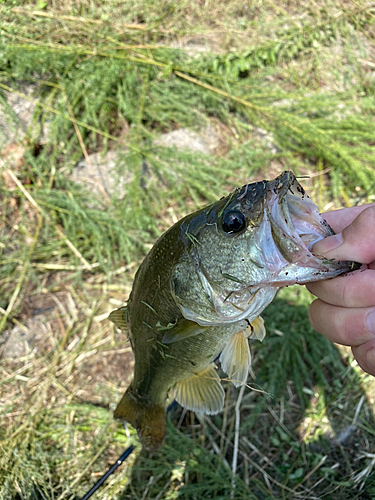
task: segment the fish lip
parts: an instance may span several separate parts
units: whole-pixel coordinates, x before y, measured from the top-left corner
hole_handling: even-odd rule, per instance
[[[284,171],[277,177],[273,180],[268,182],[267,191],[272,191],[280,197],[283,198],[287,195],[288,191],[292,191],[294,195],[293,189],[292,189],[295,184],[295,190],[299,192],[303,196],[307,196],[304,189],[298,182],[296,177],[293,172],[289,171]]]

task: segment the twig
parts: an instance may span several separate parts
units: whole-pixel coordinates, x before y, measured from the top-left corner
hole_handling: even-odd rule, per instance
[[[59,111],[48,105],[30,97],[25,94],[5,85],[2,83],[0,83],[0,87],[7,91],[19,96],[28,101],[33,103],[37,106],[41,107],[46,110],[51,112],[56,115],[60,116],[72,122],[73,121],[71,117],[62,113]],[[115,141],[119,141],[119,138],[98,129],[82,122],[80,120],[76,120],[77,124],[91,131],[103,136],[107,138]]]
[[[362,407],[365,400],[365,395],[362,395],[362,396],[360,399],[356,409],[355,414],[353,418],[352,425],[356,425],[357,420]]]
[[[69,486],[69,491],[68,489],[64,491],[61,494],[57,499],[58,500],[62,500],[66,495],[81,479],[91,467],[106,448],[110,442],[112,440],[108,439],[104,444],[94,456],[88,463],[86,466],[72,482]]]
[[[320,171],[309,174],[308,177],[310,179],[321,176],[331,171],[331,167],[329,167],[323,170],[320,170]]]
[[[288,14],[288,12],[279,5],[275,4],[272,0],[267,0],[267,1],[271,7],[272,8],[274,9],[276,13],[281,14],[290,20],[298,29],[302,31],[302,26],[299,25],[298,22],[293,19],[293,17]]]
[[[274,410],[273,410],[271,406],[268,406],[268,410],[273,417],[283,430],[290,438],[295,439],[295,437],[291,431],[282,423],[280,419],[276,414]]]
[[[87,266],[78,266],[61,264],[47,263],[31,263],[31,266],[38,269],[51,270],[57,270],[74,271],[78,271],[87,269]],[[96,268],[100,266],[100,263],[97,262],[90,265],[92,269]]]
[[[217,456],[222,460],[224,465],[230,470],[231,468],[228,462],[225,457],[222,453],[219,447],[212,436],[211,436],[210,432],[207,431],[207,426],[205,420],[205,416],[204,414],[196,413],[197,418],[201,424],[203,433],[208,439],[209,440],[212,447]]]
[[[29,331],[29,329],[19,321],[15,318],[11,318],[11,321],[23,331],[26,333],[30,332]],[[7,315],[6,310],[0,307],[0,314]]]
[[[281,483],[275,479],[269,474],[256,462],[248,455],[243,451],[239,448],[239,454],[244,458],[256,469],[262,474],[264,479],[266,478],[284,490],[294,493],[292,489]],[[222,434],[219,428],[206,416],[205,419],[208,424],[217,432],[217,434],[221,436]],[[224,435],[224,439],[228,444],[233,446],[231,441]],[[266,463],[264,467],[268,465]]]
[[[236,484],[235,477],[237,469],[238,453],[239,443],[240,421],[240,407],[246,385],[242,385],[238,396],[235,408],[235,427],[234,442],[234,446],[232,464],[232,471],[233,475],[232,480],[232,485],[231,498],[234,498],[235,488],[236,490]]]
[[[0,87],[7,91],[19,96],[28,101],[46,110],[71,122],[73,122],[72,118],[68,115],[64,114],[50,106],[37,100],[30,97],[25,94],[14,89],[0,82]],[[75,120],[75,123],[91,131],[109,139],[118,142],[121,140],[119,138],[101,130],[87,124],[79,120]],[[132,145],[128,144],[127,147],[130,149],[147,157],[148,155]],[[109,57],[109,54],[96,54],[92,51],[90,52],[86,51],[85,53],[92,55],[103,55]],[[120,59],[127,59],[132,60],[137,58],[128,58],[120,57]],[[158,66],[167,66],[160,63]],[[110,57],[116,57],[114,54]],[[74,52],[71,49],[70,52]]]
[[[312,474],[323,465],[326,460],[328,456],[329,455],[326,455],[322,457],[322,458],[314,468],[308,472],[308,474],[304,477],[300,483],[296,485],[293,489],[294,490],[298,489],[307,479],[311,477]]]
[[[67,15],[55,15],[51,13],[40,11],[31,11],[21,8],[15,7],[10,10],[15,13],[29,15],[27,16],[43,17],[45,18],[77,22],[97,24],[98,25],[103,25],[103,21],[80,17],[71,16]],[[148,31],[150,28],[144,25],[136,24],[122,24],[120,28],[136,29],[134,30]]]

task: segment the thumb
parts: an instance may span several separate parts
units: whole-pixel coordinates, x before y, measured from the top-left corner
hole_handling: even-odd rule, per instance
[[[359,214],[357,218],[340,233],[321,240],[312,247],[312,251],[316,254],[323,255],[328,259],[343,260],[349,260],[359,262],[363,264],[369,264],[375,260],[375,206],[371,206]]]

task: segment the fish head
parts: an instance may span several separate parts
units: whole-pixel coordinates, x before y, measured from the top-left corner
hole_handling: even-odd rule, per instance
[[[218,325],[245,320],[251,323],[273,299],[279,287],[298,283],[303,284],[333,277],[359,266],[349,262],[337,262],[312,253],[312,247],[315,242],[334,234],[292,172],[285,171],[275,179],[246,185],[208,207],[185,218],[181,225],[181,239],[185,245],[185,250],[173,271],[171,285],[175,299],[185,317],[203,326]]]

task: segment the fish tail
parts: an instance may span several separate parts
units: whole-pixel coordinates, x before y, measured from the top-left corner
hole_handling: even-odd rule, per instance
[[[130,386],[123,396],[114,413],[115,418],[125,420],[129,423],[136,429],[142,444],[146,449],[155,450],[163,444],[166,432],[166,414],[164,406],[152,404],[141,399],[135,394]]]

